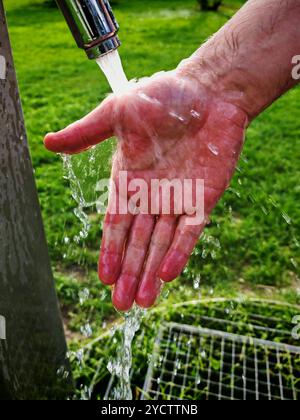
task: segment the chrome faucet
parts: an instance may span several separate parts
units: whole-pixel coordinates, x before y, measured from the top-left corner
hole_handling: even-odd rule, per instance
[[[118,48],[121,44],[117,34],[119,27],[108,0],[56,0],[56,1],[64,16],[77,43],[78,47],[85,50],[89,59],[96,59],[103,55],[108,53]]]

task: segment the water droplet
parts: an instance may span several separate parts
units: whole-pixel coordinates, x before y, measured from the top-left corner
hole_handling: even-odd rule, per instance
[[[185,122],[186,120],[183,116],[175,112],[176,111],[172,111],[168,114],[171,116],[175,118],[181,122]]]
[[[166,299],[169,295],[170,294],[170,290],[166,288],[165,288],[162,293],[162,297]]]
[[[208,252],[205,248],[204,248],[202,252],[202,258],[205,259],[207,258]]]
[[[161,380],[160,378],[157,378],[157,384],[160,384]]]
[[[227,190],[230,192],[232,192],[234,194],[239,198],[241,197],[241,195],[239,191],[231,187],[230,186]]]
[[[178,358],[176,364],[176,365],[178,369],[181,369],[181,362]]]
[[[265,209],[267,208],[262,205],[261,208],[262,212],[266,215],[270,214],[269,213],[267,209]]]
[[[200,253],[200,251],[198,247],[196,246],[193,251],[192,254],[192,256],[198,256]]]
[[[205,359],[207,355],[206,356],[206,352],[205,350],[201,351],[200,355],[201,357],[201,358]]]
[[[282,216],[286,222],[287,224],[291,225],[292,221],[292,220],[286,213],[282,212]]]
[[[70,238],[66,237],[64,238],[64,242],[67,246],[70,242]]]
[[[294,235],[293,237],[293,241],[296,247],[299,248],[300,246],[300,244],[298,240]]]
[[[93,332],[91,327],[89,323],[87,323],[87,324],[81,327],[80,330],[82,334],[83,336],[84,334],[84,337],[88,338],[92,336]]]
[[[84,386],[83,390],[81,391],[81,395],[80,400],[85,400],[83,401],[89,400],[91,399],[92,393],[92,388],[88,387],[89,386]]]
[[[209,149],[213,155],[218,156],[219,154],[219,148],[213,144],[211,143],[209,143],[208,146]]]
[[[200,385],[201,383],[201,378],[199,374],[197,374],[195,380],[196,385]]]
[[[58,368],[56,374],[57,372],[57,376],[61,378],[62,378],[65,372],[65,368],[66,367],[62,366]]]
[[[200,285],[201,278],[199,277],[198,277],[194,279],[193,282],[193,286],[195,290],[199,289]]]
[[[83,349],[79,349],[76,353],[76,357],[78,361],[79,364],[82,365],[84,358],[84,351]]]
[[[193,109],[192,108],[191,113],[192,117],[197,119],[201,119],[201,114],[195,110]]]
[[[140,98],[141,99],[146,102],[156,105],[161,105],[160,101],[155,98],[152,98],[150,97],[146,94],[142,92],[139,92],[138,95]]]
[[[85,288],[84,289],[80,291],[78,295],[79,297],[80,305],[83,305],[88,299],[90,295],[90,293],[89,289]]]
[[[189,268],[187,267],[185,267],[184,271],[183,269],[183,274],[186,275],[190,274],[189,273]]]
[[[101,294],[100,299],[102,301],[103,301],[107,298],[108,294],[108,293],[106,289],[104,289]]]
[[[217,257],[217,254],[215,250],[212,250],[211,253],[211,257],[214,261]]]

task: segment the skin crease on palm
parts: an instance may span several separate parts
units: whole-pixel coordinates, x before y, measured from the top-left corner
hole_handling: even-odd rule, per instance
[[[232,104],[224,102],[214,97],[194,79],[186,77],[176,71],[159,74],[138,84],[128,92],[120,96],[111,96],[97,109],[78,124],[71,126],[59,134],[46,136],[46,145],[50,150],[67,153],[77,153],[115,134],[118,139],[118,147],[113,160],[112,177],[118,186],[119,171],[128,171],[128,180],[136,178],[143,179],[150,185],[151,179],[204,179],[204,194],[205,215],[207,223],[211,212],[229,184],[237,164],[243,143],[247,118],[245,113]],[[187,215],[164,215],[111,215],[108,210],[105,221],[99,264],[99,277],[106,285],[114,285],[113,302],[116,308],[123,311],[129,310],[135,301],[140,307],[151,307],[160,293],[161,281],[170,282],[180,275],[204,228],[205,223],[195,226],[190,226],[185,223]]]
[[[180,275],[215,206],[230,183],[242,149],[247,125],[280,96],[299,82],[292,78],[293,57],[300,53],[300,0],[248,0],[239,12],[189,59],[184,62],[173,72],[159,74],[137,84],[128,92],[120,96],[110,96],[99,107],[86,117],[57,133],[48,134],[45,139],[45,146],[53,152],[70,154],[79,153],[115,135],[119,141],[113,162],[112,177],[118,186],[119,171],[128,171],[128,179],[142,178],[149,184],[152,179],[203,179],[205,183],[204,194],[205,221],[197,226],[186,225],[187,215],[144,214],[136,215],[110,214],[110,203],[105,220],[99,263],[99,277],[106,285],[113,285],[113,302],[116,308],[123,311],[129,310],[134,302],[143,307],[151,307],[160,293],[161,281],[170,282]]]

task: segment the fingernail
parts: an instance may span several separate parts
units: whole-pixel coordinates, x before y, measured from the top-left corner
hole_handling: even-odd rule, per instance
[[[154,305],[158,296],[159,296],[161,287],[161,281],[155,274],[155,278],[151,273],[145,273],[140,284],[136,297],[135,302],[136,300],[137,305],[143,308],[148,308]]]
[[[99,278],[104,284],[109,285],[113,285],[116,281],[119,275],[120,270],[121,258],[119,255],[103,252],[100,257],[99,265],[98,270]]]
[[[135,276],[123,274],[117,279],[117,282],[113,292],[113,299],[112,297],[113,304],[117,309],[124,312],[130,310],[133,305],[134,299],[136,294],[137,284],[137,279]]]
[[[163,264],[160,270],[159,271],[159,275],[161,279],[165,282],[170,282],[177,278],[180,275],[188,260],[188,258],[180,252],[174,251],[173,253],[169,255],[167,259]]]

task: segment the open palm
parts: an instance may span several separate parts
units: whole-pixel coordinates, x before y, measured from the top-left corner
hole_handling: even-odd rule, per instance
[[[160,291],[161,281],[171,281],[180,275],[209,218],[211,212],[229,184],[235,169],[242,148],[247,120],[244,112],[213,94],[196,80],[175,72],[159,74],[140,83],[122,96],[111,96],[91,114],[56,134],[47,134],[45,141],[46,147],[55,152],[78,153],[114,135],[118,138],[118,147],[113,160],[112,178],[115,182],[117,198],[131,202],[134,191],[124,193],[120,187],[120,174],[126,173],[128,182],[141,178],[149,187],[148,211],[123,213],[118,206],[111,211],[116,201],[111,198],[105,220],[99,264],[99,277],[105,284],[114,285],[113,302],[118,310],[129,310],[135,300],[141,307],[149,307],[154,303]],[[195,224],[188,223],[195,207],[188,208],[178,201],[174,194],[170,194],[170,211],[166,214],[159,204],[155,212],[151,206],[151,181],[176,180],[192,180],[190,195],[195,205],[196,180],[204,180],[204,217]],[[156,201],[161,202],[161,189]]]

